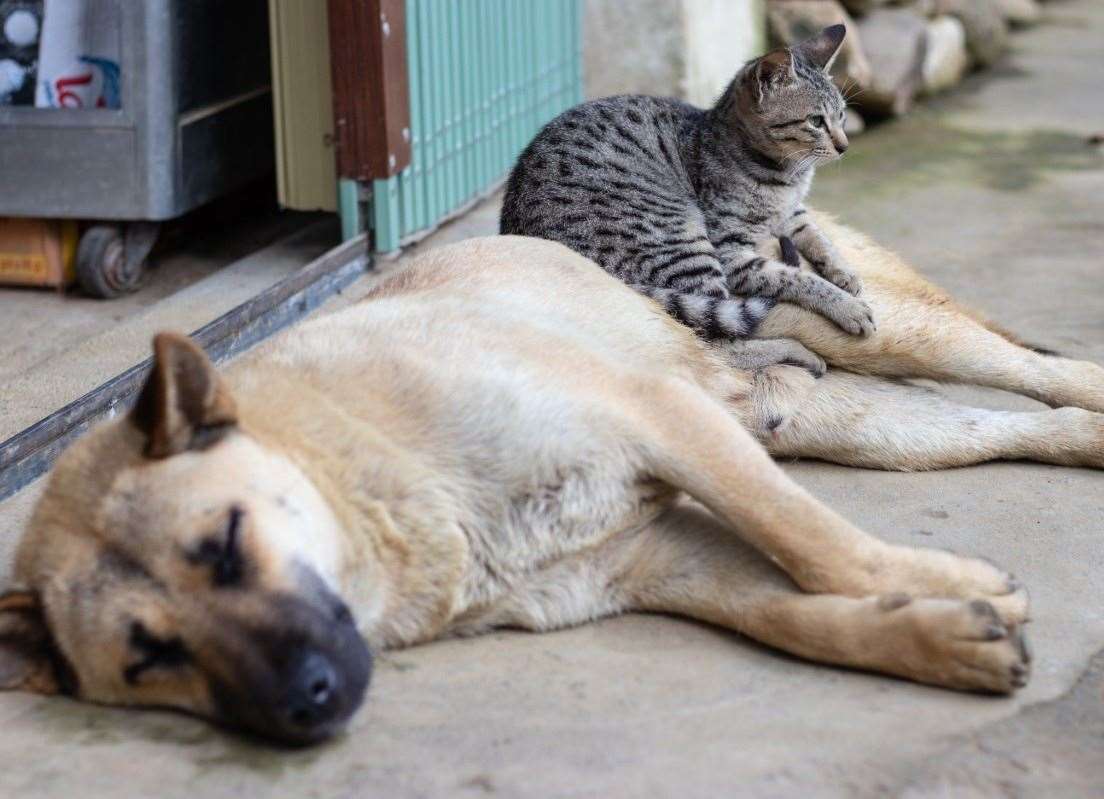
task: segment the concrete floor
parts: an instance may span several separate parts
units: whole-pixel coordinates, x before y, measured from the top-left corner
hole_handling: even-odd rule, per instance
[[[122,711],[18,695],[0,697],[0,796],[736,796],[959,797],[1104,795],[1104,550],[1104,474],[1012,462],[930,474],[889,474],[814,463],[791,463],[787,471],[822,499],[886,539],[985,554],[1014,570],[1032,590],[1036,665],[1032,683],[1014,699],[964,695],[806,663],[777,654],[722,630],[671,618],[630,616],[548,635],[509,633],[437,643],[382,656],[368,702],[346,736],[316,750],[274,751],[174,714]],[[816,202],[903,254],[926,274],[1027,337],[1075,356],[1104,361],[1104,307],[1100,247],[1104,223],[1104,155],[1084,140],[1104,126],[1104,5],[1091,0],[1047,4],[1048,23],[1014,38],[1015,51],[1002,68],[900,121],[859,138],[845,162],[817,177]],[[496,208],[490,202],[418,247],[493,230]],[[38,488],[34,486],[0,507],[7,549]],[[992,406],[1033,407],[1028,400],[957,387],[950,394]],[[365,282],[329,305],[343,305],[363,293]]]
[[[109,301],[91,299],[74,290],[67,293],[0,287],[0,317],[3,321],[3,334],[0,338],[0,442],[13,435],[147,357],[151,335],[163,328],[193,331],[294,272],[339,242],[338,222],[333,215],[267,211],[226,219],[205,210],[166,231],[164,246],[152,256],[145,283],[139,292]]]

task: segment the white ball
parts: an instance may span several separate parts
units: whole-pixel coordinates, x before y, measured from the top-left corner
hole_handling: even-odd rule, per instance
[[[4,22],[4,35],[13,44],[20,47],[28,46],[34,43],[38,37],[39,29],[38,21],[35,15],[26,9],[18,9],[9,15]]]
[[[0,62],[0,97],[4,97],[21,89],[26,78],[26,72],[22,66],[13,60],[9,59],[2,59]]]

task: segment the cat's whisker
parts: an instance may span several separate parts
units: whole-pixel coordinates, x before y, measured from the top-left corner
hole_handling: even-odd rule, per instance
[[[850,106],[855,98],[860,96],[868,90],[863,87],[859,87],[855,92],[848,94],[844,95],[845,104]]]
[[[788,159],[798,158],[814,151],[814,147],[804,148],[805,149],[798,150],[792,153],[784,154],[782,157],[783,163]]]
[[[790,179],[805,169],[814,158],[813,154],[813,148],[806,149],[789,154],[783,157],[783,165],[789,159],[794,159],[794,163],[787,165],[785,171],[786,179]]]
[[[805,156],[788,168],[785,173],[785,178],[789,180],[803,172],[816,163],[818,159],[816,155],[811,154]]]
[[[808,148],[794,152],[787,152],[782,158],[783,163],[790,159],[794,159],[806,156],[808,152],[813,152],[813,148],[809,147]]]

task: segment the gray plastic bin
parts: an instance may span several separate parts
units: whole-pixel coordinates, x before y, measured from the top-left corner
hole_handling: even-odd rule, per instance
[[[0,106],[0,216],[31,216],[145,224],[93,225],[86,230],[78,250],[78,271],[83,287],[100,296],[115,296],[137,286],[143,262],[156,236],[156,222],[176,217],[274,169],[274,155],[267,0],[115,0],[120,22],[121,109],[72,110]]]

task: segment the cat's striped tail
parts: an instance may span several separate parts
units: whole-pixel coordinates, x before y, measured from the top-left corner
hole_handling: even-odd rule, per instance
[[[671,316],[694,330],[705,339],[742,338],[750,337],[775,304],[774,300],[760,297],[740,298],[722,298],[642,284],[633,284],[632,288],[660,303]]]

